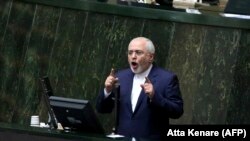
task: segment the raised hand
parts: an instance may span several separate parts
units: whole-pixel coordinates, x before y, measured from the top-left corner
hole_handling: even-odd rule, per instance
[[[112,68],[110,73],[108,77],[106,78],[105,85],[106,92],[110,93],[114,87],[115,84],[117,83],[118,79],[115,75],[115,70]]]
[[[142,89],[144,90],[145,94],[147,94],[147,95],[151,100],[153,98],[154,94],[154,88],[149,78],[147,77],[145,77],[146,80],[144,84],[141,84]]]

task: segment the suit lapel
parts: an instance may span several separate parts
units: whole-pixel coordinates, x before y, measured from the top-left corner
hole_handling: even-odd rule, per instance
[[[131,96],[132,89],[133,83],[133,79],[134,75],[131,70],[131,74],[130,72],[127,78],[125,86],[124,85],[126,92],[126,101],[125,99],[128,108],[131,114],[133,111],[132,111]]]
[[[145,97],[146,99],[146,95],[143,90],[140,92],[140,95],[137,102],[134,113],[133,114],[133,115],[137,113],[138,110],[141,105],[142,102]]]
[[[135,114],[137,112],[145,98],[147,98],[147,96],[144,92],[143,89],[140,93],[140,95],[137,102],[134,113],[132,114]],[[155,83],[156,79],[155,79],[157,75],[156,70],[155,72],[155,68],[154,65],[148,76],[149,79],[152,83],[153,85]],[[130,90],[132,90],[132,85],[131,88]],[[131,108],[132,110],[132,105]]]

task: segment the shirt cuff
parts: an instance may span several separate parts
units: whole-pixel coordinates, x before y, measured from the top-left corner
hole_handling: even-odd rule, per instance
[[[112,92],[108,93],[105,88],[104,89],[104,97],[107,98],[111,93]]]

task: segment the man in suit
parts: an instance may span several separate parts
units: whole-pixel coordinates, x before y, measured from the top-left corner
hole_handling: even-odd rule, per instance
[[[101,90],[97,100],[97,110],[101,113],[111,113],[114,106],[114,96],[115,84],[119,83],[119,90],[118,116],[117,134],[120,134],[129,137],[157,139],[163,139],[167,134],[170,117],[176,119],[183,115],[183,99],[182,99],[177,76],[172,72],[168,71],[157,66],[153,63],[155,52],[155,47],[150,39],[143,37],[137,37],[132,39],[128,47],[128,61],[130,68],[119,71],[115,74],[114,70],[112,69],[110,74],[105,81],[104,89]]]

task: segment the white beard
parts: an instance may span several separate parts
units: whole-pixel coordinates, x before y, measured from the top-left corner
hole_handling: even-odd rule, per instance
[[[134,67],[130,66],[131,69],[133,73],[138,74],[143,72],[142,68],[143,67],[139,66],[138,67],[136,70],[132,68]]]

